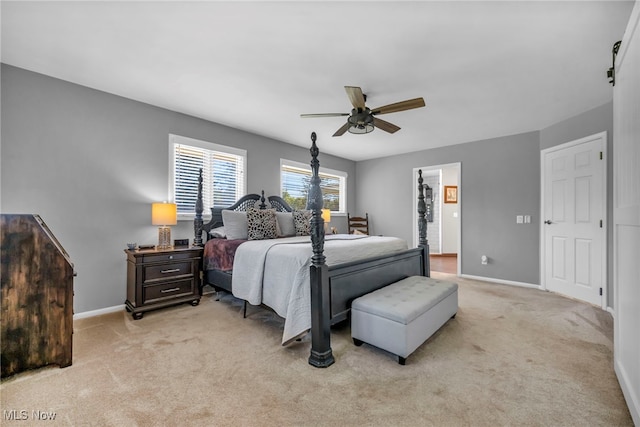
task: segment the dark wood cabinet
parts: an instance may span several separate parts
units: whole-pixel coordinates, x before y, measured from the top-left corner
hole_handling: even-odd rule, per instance
[[[74,267],[67,254],[51,231],[38,215],[22,214],[1,214],[1,254],[1,371],[3,378],[29,369],[33,369],[53,364],[65,367],[72,364],[73,305],[73,293]]]
[[[200,298],[199,287],[200,289],[202,251],[202,247],[186,247],[161,250],[125,250],[127,257],[127,299],[125,303],[128,311],[132,313],[134,319],[142,318],[144,312],[176,304],[188,302],[195,306],[199,304]]]

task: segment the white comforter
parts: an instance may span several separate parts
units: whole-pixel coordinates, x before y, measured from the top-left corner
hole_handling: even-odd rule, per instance
[[[310,286],[309,269],[313,252],[309,236],[249,241],[240,245],[235,253],[232,280],[232,288],[234,296],[245,300],[254,305],[266,304],[285,320],[282,342],[284,346],[311,328]],[[326,235],[324,249],[327,265],[333,265],[405,250],[408,248],[406,241],[393,237],[345,235]]]

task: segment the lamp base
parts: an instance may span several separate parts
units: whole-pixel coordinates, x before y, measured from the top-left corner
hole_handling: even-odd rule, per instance
[[[172,247],[171,242],[171,231],[170,227],[166,226],[162,226],[158,228],[158,245],[155,247],[158,249],[168,249]]]

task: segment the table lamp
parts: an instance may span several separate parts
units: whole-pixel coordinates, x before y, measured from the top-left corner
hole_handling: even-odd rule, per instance
[[[324,230],[326,234],[328,230],[328,224],[331,220],[331,213],[330,209],[322,209],[322,218],[324,221]]]
[[[159,234],[158,233],[159,238],[157,248],[160,249],[167,249],[171,247],[171,230],[169,226],[177,224],[177,204],[164,202],[163,203],[157,202],[159,203],[152,203],[152,225],[156,225],[160,226],[158,230]]]

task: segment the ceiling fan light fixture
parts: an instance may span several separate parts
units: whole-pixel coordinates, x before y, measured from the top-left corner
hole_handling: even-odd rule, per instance
[[[358,124],[352,125],[348,128],[348,132],[354,134],[364,134],[372,132],[374,129],[374,125],[371,123],[366,123],[364,124]]]
[[[375,127],[374,126],[373,119],[368,108],[363,109],[365,110],[352,110],[352,114],[347,120],[350,125],[347,131],[353,134],[364,134],[369,133],[373,131]]]

